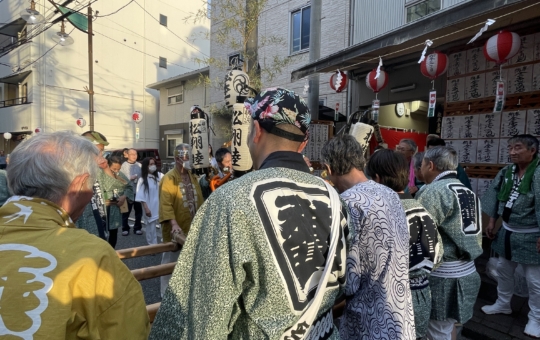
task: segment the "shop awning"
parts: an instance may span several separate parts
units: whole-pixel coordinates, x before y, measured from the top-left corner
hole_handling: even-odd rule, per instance
[[[540,17],[540,0],[506,0],[503,5],[501,0],[482,0],[480,1],[469,1],[398,28],[383,35],[349,47],[294,70],[291,75],[291,80],[296,81],[314,73],[320,73],[331,72],[337,69],[344,70],[358,70],[358,72],[367,72],[377,66],[380,55],[387,61],[392,60],[395,64],[406,60],[410,61],[412,53],[419,58],[427,39],[434,41],[431,49],[439,49],[444,50],[462,44],[475,35],[484,24],[487,19],[496,19],[496,23],[490,26],[488,31],[484,33],[483,38],[504,27],[521,23],[538,24],[531,21]]]
[[[0,28],[0,34],[17,38],[18,37],[18,33],[21,32],[27,23],[24,19],[20,18],[12,22],[1,27]]]
[[[4,83],[18,85],[24,81],[24,79],[33,71],[24,71],[24,72],[1,78],[0,79],[0,83]]]

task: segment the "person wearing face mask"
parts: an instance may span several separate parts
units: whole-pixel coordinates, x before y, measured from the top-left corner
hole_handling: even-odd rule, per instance
[[[91,234],[93,234],[105,240],[108,240],[108,234],[106,226],[106,218],[107,218],[105,202],[103,198],[102,189],[102,185],[97,177],[93,186],[93,195],[91,200],[84,210],[82,216],[76,221],[76,227],[87,230]],[[102,155],[103,153],[104,147],[110,145],[104,135],[96,131],[87,131],[81,135],[93,143],[99,150],[98,163],[98,167],[103,171],[112,175],[112,173],[108,166],[107,161]]]
[[[117,156],[111,156],[108,161],[109,172],[102,171],[98,176],[99,181],[101,184],[103,195],[107,209],[107,230],[109,234],[108,241],[111,246],[115,248],[117,241],[118,229],[122,224],[122,215],[120,207],[124,205],[127,199],[134,201],[133,187],[129,183],[129,179],[120,171],[122,162],[121,158]]]
[[[203,203],[203,197],[201,189],[196,178],[191,172],[191,146],[188,144],[179,144],[174,150],[175,167],[165,174],[159,185],[159,223],[161,223],[164,243],[171,242],[173,233],[188,234],[192,220],[196,213]],[[179,256],[179,252],[164,252],[161,264],[176,262]],[[171,275],[161,276],[161,295],[163,296],[168,285]]]
[[[141,169],[142,171],[141,178],[139,178],[137,185],[137,192],[135,201],[141,203],[143,208],[144,214],[146,221],[146,240],[149,245],[160,243],[161,236],[157,229],[159,213],[159,183],[164,175],[157,171],[156,160],[153,158],[148,157],[143,160]]]

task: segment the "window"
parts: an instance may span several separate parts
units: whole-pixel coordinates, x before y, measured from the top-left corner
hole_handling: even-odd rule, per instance
[[[297,11],[291,13],[291,53],[293,53],[305,50],[309,48],[310,30],[310,7],[305,7]]]
[[[161,68],[165,68],[166,70],[167,66],[167,58],[161,57],[159,57],[159,67]]]
[[[422,0],[424,1],[414,2],[411,6],[407,5],[406,10],[406,23],[411,22],[419,19],[427,15],[437,11],[441,9],[441,0]]]
[[[166,136],[167,140],[167,158],[174,158],[174,151],[177,145],[183,142],[183,135],[181,134],[175,134],[173,135],[168,135]]]
[[[160,16],[159,21],[161,25],[167,27],[167,16],[160,14]]]
[[[170,88],[168,90],[168,105],[178,104],[179,103],[183,103],[183,92],[184,90],[183,85],[181,85],[176,87]]]

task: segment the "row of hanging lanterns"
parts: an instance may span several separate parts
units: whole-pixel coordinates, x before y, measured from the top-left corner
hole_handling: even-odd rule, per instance
[[[483,50],[484,56],[489,61],[495,62],[500,67],[518,53],[521,46],[521,40],[519,35],[513,32],[509,32],[503,30],[488,39],[484,45]],[[432,89],[429,96],[429,102],[428,117],[434,116],[434,112],[436,99],[436,92],[434,86],[434,80],[440,76],[446,73],[449,63],[447,55],[438,51],[434,51],[426,56],[427,49],[434,43],[428,39],[420,60],[420,70],[423,75],[432,81]],[[379,104],[377,97],[378,93],[387,86],[389,78],[387,73],[381,69],[382,63],[382,59],[380,59],[379,66],[367,74],[365,83],[367,87],[375,93],[375,99],[372,106],[375,114],[375,121],[377,121]],[[347,77],[344,72],[338,70],[330,77],[330,85],[332,89],[339,93],[345,88]],[[495,112],[499,112],[502,108],[504,101],[504,83],[501,77],[497,85],[498,90],[496,98]],[[496,21],[489,19],[480,31],[469,43],[475,41],[481,34],[487,30],[487,27]]]

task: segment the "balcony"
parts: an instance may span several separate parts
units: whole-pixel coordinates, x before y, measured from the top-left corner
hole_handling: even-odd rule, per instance
[[[6,107],[13,106],[17,105],[28,104],[28,100],[27,97],[19,97],[21,98],[17,98],[0,101],[0,109]]]

